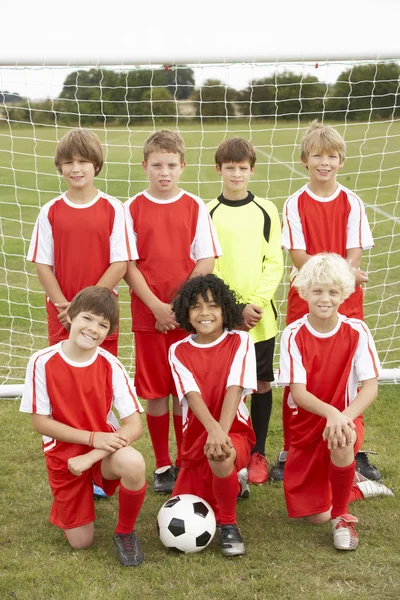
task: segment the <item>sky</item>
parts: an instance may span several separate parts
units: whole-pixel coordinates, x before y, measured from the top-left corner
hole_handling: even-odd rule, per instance
[[[57,97],[66,76],[75,65],[110,65],[155,64],[194,63],[203,65],[196,70],[196,85],[210,77],[221,79],[236,89],[244,88],[250,79],[264,76],[276,70],[282,61],[309,61],[309,66],[295,68],[318,76],[322,81],[333,82],[350,59],[400,58],[400,37],[397,32],[400,19],[400,2],[396,0],[336,0],[332,3],[309,0],[305,2],[286,0],[272,4],[266,0],[255,0],[247,3],[243,0],[203,0],[199,3],[182,0],[152,0],[142,3],[121,0],[73,3],[50,0],[20,0],[14,3],[8,2],[2,7],[2,29],[0,44],[0,88],[34,98]],[[206,67],[207,63],[221,63],[233,61],[234,65],[228,68]],[[272,63],[267,70],[256,65],[265,62]],[[49,65],[65,65],[50,70]]]

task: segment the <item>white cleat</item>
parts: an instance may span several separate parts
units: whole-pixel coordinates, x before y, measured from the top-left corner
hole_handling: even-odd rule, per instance
[[[358,487],[362,494],[364,499],[368,499],[379,496],[394,496],[393,489],[389,488],[382,483],[364,478],[364,479],[355,483],[356,486]]]
[[[245,499],[249,498],[250,494],[250,489],[248,483],[248,469],[246,468],[242,468],[238,473],[238,480],[241,488],[238,495],[238,499]]]
[[[358,544],[358,535],[355,529],[355,525],[358,521],[357,518],[349,514],[345,514],[331,520],[334,547],[339,550],[353,550],[357,548]]]

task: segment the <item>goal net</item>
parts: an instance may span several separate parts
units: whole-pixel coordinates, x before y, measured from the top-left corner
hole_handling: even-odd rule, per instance
[[[187,145],[187,166],[181,179],[181,186],[207,200],[220,194],[221,184],[215,170],[214,152],[225,137],[242,136],[255,146],[258,160],[251,184],[252,192],[273,200],[281,214],[284,201],[307,181],[307,173],[299,161],[299,142],[310,121],[317,118],[338,128],[347,143],[347,157],[338,180],[359,195],[365,203],[375,242],[374,248],[364,253],[361,267],[370,274],[365,293],[366,321],[372,331],[386,377],[393,380],[399,377],[400,347],[399,299],[400,295],[399,194],[400,164],[400,57],[389,60],[364,61],[240,63],[139,66],[0,67],[0,383],[7,394],[21,390],[27,361],[32,352],[47,345],[45,297],[32,266],[26,259],[32,229],[41,206],[65,190],[64,181],[56,171],[53,160],[57,141],[72,127],[89,127],[98,134],[104,146],[105,164],[96,181],[99,189],[124,201],[146,187],[147,183],[141,164],[143,142],[153,129],[170,128],[179,130]],[[134,350],[130,324],[128,289],[123,282],[120,287],[121,319],[120,358],[132,375]],[[284,326],[290,261],[286,260],[286,273],[277,293],[280,329]],[[279,339],[274,361],[278,367]]]

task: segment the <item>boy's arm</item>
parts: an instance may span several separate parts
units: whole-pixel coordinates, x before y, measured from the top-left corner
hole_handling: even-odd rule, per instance
[[[271,220],[271,224],[269,242],[265,241],[264,248],[264,258],[261,277],[260,278],[257,287],[249,297],[249,304],[253,304],[262,308],[266,306],[271,300],[282,278],[284,269],[283,255],[281,245],[281,230],[278,212],[275,206],[271,204],[269,212]]]
[[[203,275],[207,275],[214,272],[215,260],[214,256],[209,258],[202,258],[198,260],[191,273],[188,279],[198,276]]]
[[[69,326],[66,317],[66,309],[69,305],[68,299],[66,299],[56,278],[53,271],[53,267],[47,264],[35,263],[37,276],[47,296],[56,307],[60,314],[59,317],[61,323],[69,330]]]
[[[110,264],[108,268],[101,277],[96,284],[97,286],[101,287],[105,287],[112,291],[119,282],[125,275],[127,270],[128,262],[126,261],[118,261]]]
[[[368,275],[363,271],[359,268],[360,266],[362,255],[362,248],[348,248],[346,252],[346,259],[350,266],[352,267],[353,271],[352,271],[355,277],[355,285],[357,286],[363,283],[368,281]]]
[[[68,460],[68,468],[73,474],[77,476],[91,467],[95,463],[109,455],[110,451],[95,448],[88,453],[73,457]],[[128,417],[121,419],[122,423],[122,427],[116,431],[127,441],[127,445],[129,445],[141,436],[142,430],[142,426],[140,416],[137,411]]]
[[[231,427],[237,411],[243,392],[243,388],[237,385],[233,385],[227,388],[220,415],[219,423],[224,432],[229,433]]]
[[[342,448],[347,444],[351,444],[352,434],[352,430],[356,428],[351,417],[343,412],[341,412],[333,406],[322,401],[308,391],[305,384],[297,383],[292,383],[290,386],[290,391],[295,404],[307,411],[326,419],[326,426],[323,433],[323,438],[328,441],[328,448],[336,448],[339,444]]]
[[[176,321],[170,305],[159,300],[151,290],[148,285],[141,271],[139,270],[135,261],[128,263],[127,271],[124,279],[132,290],[138,297],[152,312],[156,320],[165,331],[174,329],[179,326]]]
[[[301,250],[296,249],[292,250],[288,250],[293,264],[298,270],[312,257],[305,250]]]
[[[343,412],[346,416],[353,420],[365,412],[365,411],[372,403],[377,397],[378,393],[378,382],[376,378],[372,378],[361,382],[361,388],[359,392],[356,397]]]
[[[191,391],[186,394],[185,397],[191,410],[197,419],[202,423],[208,434],[206,443],[204,449],[205,454],[209,460],[221,461],[230,456],[232,445],[231,441],[227,433],[213,417],[209,411],[199,392]]]

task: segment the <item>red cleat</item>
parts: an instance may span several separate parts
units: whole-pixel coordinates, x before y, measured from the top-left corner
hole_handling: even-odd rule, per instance
[[[248,479],[249,483],[256,485],[260,485],[266,483],[268,479],[268,463],[265,457],[257,452],[251,455],[250,461],[248,469]]]

